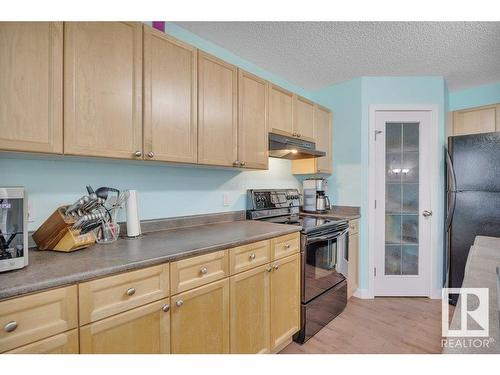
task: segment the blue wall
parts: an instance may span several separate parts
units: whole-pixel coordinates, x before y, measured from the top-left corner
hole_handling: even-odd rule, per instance
[[[500,103],[500,82],[497,83],[475,87],[463,90],[451,92],[449,94],[449,111],[452,111],[467,108],[492,104]]]

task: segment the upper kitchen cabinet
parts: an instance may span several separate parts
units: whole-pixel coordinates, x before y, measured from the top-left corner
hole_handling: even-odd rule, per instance
[[[198,163],[203,164],[225,166],[239,166],[237,159],[237,134],[238,120],[237,111],[238,81],[238,72],[236,67],[199,50],[198,55]]]
[[[299,96],[295,96],[294,101],[294,128],[293,135],[314,142],[315,135],[314,128],[314,103],[311,102]]]
[[[267,169],[268,165],[268,154],[267,99],[267,82],[260,78],[244,71],[239,69],[238,80],[239,93],[238,97],[239,109],[238,113],[239,117],[238,122],[238,161],[241,167],[260,169]]]
[[[146,159],[177,162],[197,163],[197,49],[148,26],[144,26],[144,151]]]
[[[0,149],[18,151],[54,153],[62,153],[63,149],[62,86],[63,42],[63,24],[59,22],[0,22]]]
[[[142,23],[116,22],[65,22],[64,33],[65,49],[64,47],[64,153],[74,155],[99,156],[130,159],[142,157]]]
[[[284,132],[290,135],[294,132],[293,116],[294,114],[294,95],[291,93],[273,84],[269,84],[269,132]]]
[[[500,131],[500,104],[494,105],[466,109],[453,112],[453,135],[461,135],[492,132]]]
[[[332,134],[332,113],[327,109],[318,105],[314,105],[314,116],[316,149],[326,152],[325,156],[317,158],[293,160],[292,165],[292,174],[333,173],[333,160],[332,145],[333,141]]]

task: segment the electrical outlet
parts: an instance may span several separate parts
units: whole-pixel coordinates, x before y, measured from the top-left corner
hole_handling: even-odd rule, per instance
[[[227,193],[223,193],[223,206],[230,206],[231,203],[229,193],[225,192]]]

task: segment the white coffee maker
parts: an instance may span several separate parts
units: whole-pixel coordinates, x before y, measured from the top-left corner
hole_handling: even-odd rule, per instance
[[[330,208],[330,202],[329,198],[327,194],[327,180],[324,178],[309,178],[303,181],[303,211],[311,213],[323,213],[327,212]]]

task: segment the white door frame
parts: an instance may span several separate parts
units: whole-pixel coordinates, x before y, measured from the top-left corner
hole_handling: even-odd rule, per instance
[[[441,148],[438,139],[439,134],[438,115],[438,105],[369,105],[369,154],[368,167],[369,171],[368,182],[368,207],[367,211],[368,231],[368,289],[366,298],[374,298],[374,290],[375,278],[374,274],[375,262],[375,216],[376,218],[374,203],[376,195],[375,150],[375,135],[376,123],[375,118],[376,112],[387,111],[422,111],[431,113],[431,129],[430,133],[432,142],[429,146],[430,160],[436,160],[436,163],[432,163],[429,167],[432,181],[440,181],[439,164]],[[430,251],[429,258],[430,260],[429,297],[438,299],[441,298],[441,288],[436,288],[437,272],[437,255],[439,247],[437,232],[439,228],[438,217],[434,214],[434,221],[431,227]],[[431,209],[434,213],[439,212],[438,207],[438,196],[441,192],[436,189],[431,189]]]

